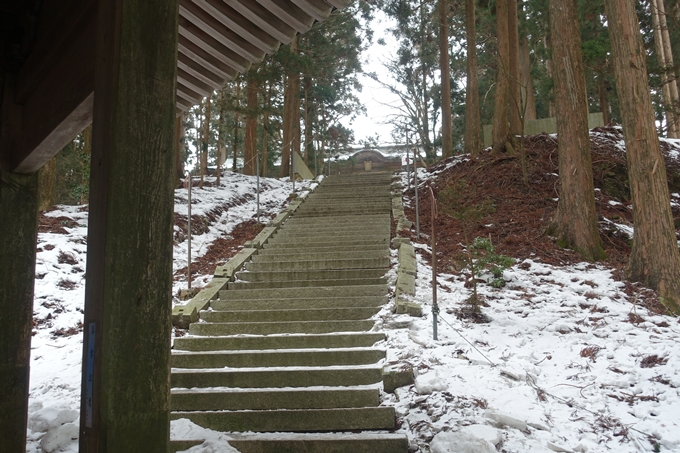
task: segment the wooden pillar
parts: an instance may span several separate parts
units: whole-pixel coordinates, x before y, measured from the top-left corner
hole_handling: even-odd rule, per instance
[[[33,306],[38,203],[38,179],[37,172],[29,175],[23,175],[0,170],[0,260],[0,327],[0,381],[3,386],[3,395],[0,399],[0,452],[25,452],[26,443],[30,350]]]
[[[173,216],[175,87],[178,15],[178,0],[102,0],[99,2],[90,198],[81,409],[80,452],[166,452],[169,440],[169,376]]]

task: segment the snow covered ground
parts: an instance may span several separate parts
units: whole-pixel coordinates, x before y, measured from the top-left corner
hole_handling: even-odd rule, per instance
[[[82,328],[87,239],[87,207],[58,206],[45,215],[56,219],[57,225],[62,227],[61,233],[38,233],[34,309],[34,334],[32,340],[27,453],[56,452],[77,452],[78,423],[80,396]],[[227,235],[238,224],[256,217],[256,178],[227,172],[219,187],[192,188],[192,215],[205,216],[211,212],[213,219],[205,233],[192,236],[192,258],[196,259],[204,254],[211,243],[220,236]],[[266,222],[287,205],[293,185],[288,181],[271,178],[261,178],[261,222]],[[187,240],[185,238],[174,246],[174,271],[187,265]],[[175,193],[175,214],[187,217],[187,189],[177,189]],[[173,294],[188,286],[185,278],[179,278],[173,284]],[[194,286],[201,286],[210,279],[211,275],[194,275]],[[310,186],[308,182],[297,183],[297,190]],[[215,178],[207,178],[213,184]]]
[[[491,322],[479,325],[458,320],[452,312],[470,295],[461,276],[440,274],[438,297],[440,307],[439,340],[432,340],[432,305],[431,270],[419,255],[416,301],[424,306],[423,318],[393,315],[387,306],[376,317],[377,327],[387,331],[388,362],[410,364],[417,374],[416,385],[398,389],[396,395],[384,394],[385,402],[396,406],[401,428],[423,452],[443,453],[516,452],[680,452],[680,325],[676,318],[654,315],[637,305],[607,268],[586,263],[557,268],[532,259],[519,262],[505,272],[506,287],[497,290],[482,284],[479,291],[489,305],[482,309]],[[62,218],[66,234],[40,233],[36,266],[35,329],[32,344],[28,452],[59,451],[76,452],[81,362],[81,330],[85,261],[87,213],[77,207],[60,207],[47,215]],[[254,178],[228,173],[221,188],[193,189],[193,214],[216,212],[223,208],[207,233],[193,238],[194,257],[201,255],[213,240],[255,214]],[[264,178],[262,204],[271,215],[283,207],[291,190],[290,183]],[[186,266],[186,241],[175,246],[175,270]],[[176,214],[186,215],[186,189],[176,191]],[[190,426],[176,424],[174,430],[191,430]],[[177,281],[175,291],[186,286],[186,282]],[[198,284],[208,280],[209,276],[197,276]],[[426,254],[430,253],[426,246],[418,246]]]

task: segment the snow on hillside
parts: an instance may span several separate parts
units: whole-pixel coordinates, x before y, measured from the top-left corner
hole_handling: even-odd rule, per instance
[[[383,394],[385,402],[396,406],[401,430],[423,453],[538,452],[680,452],[680,325],[676,318],[652,314],[635,302],[646,290],[620,282],[608,267],[584,263],[552,267],[536,257],[517,262],[503,274],[507,285],[499,290],[480,284],[480,293],[489,306],[482,309],[491,321],[481,325],[457,319],[455,312],[470,294],[461,276],[450,274],[439,275],[438,298],[440,307],[439,340],[432,340],[432,288],[427,246],[416,244],[419,252],[416,302],[423,304],[423,318],[393,315],[387,306],[376,317],[377,327],[387,331],[388,363],[410,364],[417,374],[416,385],[398,389],[395,395]],[[87,213],[78,208],[61,206],[47,214],[64,233],[40,232],[36,267],[35,330],[32,344],[28,452],[57,451],[76,452],[80,380],[82,303],[84,283]],[[193,237],[194,258],[205,252],[212,241],[254,215],[254,179],[228,173],[221,188],[208,187],[193,191],[193,213],[215,216],[207,233]],[[282,208],[291,190],[290,183],[264,178],[262,203],[270,215]],[[175,271],[186,266],[186,239],[175,246]],[[176,191],[176,216],[186,216],[186,188]],[[176,281],[174,291],[187,286],[185,281]],[[194,277],[198,284],[208,280],[208,275]],[[419,176],[423,179],[434,176],[421,169]],[[393,282],[397,275],[392,271],[388,275]],[[680,142],[670,144],[680,150]]]
[[[55,452],[77,452],[78,423],[80,396],[82,328],[87,239],[87,207],[57,206],[41,219],[37,253],[34,308],[34,328],[31,347],[31,369],[27,453]],[[229,234],[235,226],[256,216],[256,178],[227,171],[219,187],[214,187],[214,178],[207,179],[211,186],[192,188],[192,216],[211,217],[206,223],[203,234],[192,236],[192,260],[201,257],[216,238]],[[261,221],[265,222],[286,206],[293,185],[288,181],[271,178],[261,178]],[[182,239],[174,245],[174,271],[187,265],[187,241],[180,228],[175,226],[175,237]],[[175,215],[187,219],[187,189],[176,189],[175,194]],[[175,279],[173,295],[187,286],[186,276]],[[210,279],[211,275],[194,275],[194,283],[200,286]],[[297,183],[297,189],[309,186],[309,182]]]

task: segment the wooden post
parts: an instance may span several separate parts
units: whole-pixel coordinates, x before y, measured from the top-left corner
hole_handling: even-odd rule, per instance
[[[166,452],[169,444],[169,376],[173,217],[175,92],[178,16],[178,0],[101,0],[98,11],[94,114],[90,198],[81,409],[80,452]]]
[[[0,171],[0,258],[3,262],[0,266],[0,354],[0,381],[3,385],[3,395],[0,399],[0,452],[25,452],[26,443],[27,415],[29,380],[30,346],[32,326],[38,205],[38,172],[28,175],[22,175]]]

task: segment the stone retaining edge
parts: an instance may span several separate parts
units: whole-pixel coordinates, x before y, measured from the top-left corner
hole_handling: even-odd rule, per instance
[[[415,281],[417,274],[417,266],[415,250],[409,238],[411,228],[413,223],[406,217],[403,206],[401,185],[399,181],[392,184],[393,189],[392,194],[392,215],[397,223],[396,232],[396,237],[392,239],[392,247],[398,250],[398,262],[395,303],[395,312],[398,314],[407,314],[417,317],[422,317],[422,307],[417,303],[413,302],[412,298],[415,296]]]
[[[243,248],[224,265],[216,267],[213,278],[200,292],[184,305],[176,305],[172,311],[172,322],[174,326],[184,329],[189,329],[189,324],[198,321],[200,311],[207,309],[211,301],[218,299],[220,290],[226,290],[229,282],[234,280],[234,276],[258,251],[278,230],[281,226],[302,204],[310,193],[319,186],[322,181],[317,178],[316,184],[305,190],[298,198],[293,200],[273,219],[267,225],[254,239],[245,243]]]

